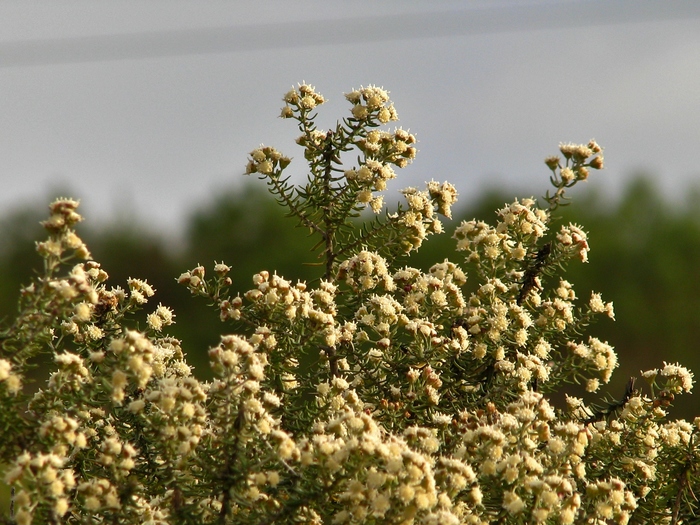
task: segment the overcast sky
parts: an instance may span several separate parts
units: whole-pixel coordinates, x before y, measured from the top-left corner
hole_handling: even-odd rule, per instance
[[[615,195],[630,175],[642,167],[656,176],[667,195],[679,196],[697,180],[700,139],[700,2],[696,0],[423,1],[300,0],[158,1],[7,1],[0,3],[0,211],[43,199],[57,187],[82,200],[83,212],[92,223],[136,214],[153,227],[177,231],[193,208],[203,205],[217,193],[241,184],[247,153],[261,143],[273,145],[293,158],[294,173],[303,173],[303,156],[293,140],[298,133],[293,122],[278,119],[282,94],[299,81],[310,82],[330,101],[320,108],[321,127],[329,127],[349,110],[342,94],[359,85],[378,84],[390,91],[403,127],[417,134],[420,152],[414,164],[400,173],[393,190],[433,179],[453,181],[465,201],[493,185],[527,195],[543,195],[548,183],[543,158],[556,152],[559,141],[583,142],[595,137],[605,148],[606,169],[589,182]],[[390,192],[388,202],[399,200]]]

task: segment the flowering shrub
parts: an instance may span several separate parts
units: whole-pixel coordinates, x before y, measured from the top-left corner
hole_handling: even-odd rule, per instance
[[[347,93],[351,114],[325,133],[314,126],[315,110],[325,99],[306,83],[286,93],[282,117],[296,121],[309,170],[306,185],[296,187],[282,174],[291,160],[270,146],[252,151],[245,173],[258,175],[289,214],[318,239],[320,277],[316,283],[292,282],[264,268],[252,278],[252,288],[241,297],[230,294],[229,265],[216,262],[210,274],[201,265],[179,276],[179,282],[214,305],[227,329],[217,346],[209,350],[213,381],[196,380],[178,340],[165,335],[176,316],[166,305],[149,306],[155,291],[146,281],[130,278],[125,289],[108,285],[108,277],[75,232],[78,202],[62,198],[51,204],[47,240],[37,244],[45,272],[22,290],[18,317],[0,333],[0,468],[13,493],[5,523],[307,524],[676,523],[695,521],[700,421],[668,421],[666,410],[676,395],[692,389],[692,373],[673,363],[641,374],[648,384],[643,392],[632,378],[623,397],[593,405],[567,395],[559,408],[551,399],[573,382],[594,393],[608,381],[618,362],[613,347],[586,332],[598,316],[614,318],[612,305],[595,292],[581,299],[561,275],[567,262],[588,261],[589,241],[581,226],[556,223],[556,211],[567,200],[566,191],[604,164],[598,144],[560,144],[560,155],[546,159],[554,189],[543,200],[517,199],[497,211],[494,223],[464,221],[454,232],[457,262],[437,261],[427,272],[405,266],[403,256],[419,248],[427,236],[443,232],[440,216],[448,217],[458,194],[452,184],[430,181],[425,189],[403,189],[405,203],[388,212],[379,193],[416,155],[416,139],[409,131],[379,129],[398,117],[386,91],[372,85]],[[27,374],[41,356],[49,355],[54,363],[46,385],[31,395]],[[359,229],[354,220],[367,207],[376,215]],[[353,155],[358,163],[343,169],[342,160]]]

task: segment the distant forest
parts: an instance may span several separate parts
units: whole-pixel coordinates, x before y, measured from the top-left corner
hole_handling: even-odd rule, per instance
[[[573,191],[573,204],[563,209],[561,222],[576,222],[589,233],[590,263],[569,265],[566,274],[580,300],[587,301],[592,290],[602,293],[605,300],[614,302],[617,321],[602,321],[590,328],[591,333],[615,346],[621,363],[610,384],[602,389],[613,398],[621,398],[630,375],[639,377],[640,369],[661,367],[663,362],[679,362],[700,374],[700,192],[690,192],[684,204],[665,202],[650,178],[638,177],[627,186],[622,197],[613,204],[592,191]],[[306,231],[284,216],[283,211],[261,186],[252,186],[220,196],[193,214],[187,222],[184,245],[174,249],[165,238],[134,225],[112,224],[94,229],[87,220],[77,229],[95,258],[110,275],[109,284],[125,288],[128,277],[146,278],[158,291],[145,310],[150,312],[160,302],[175,309],[177,323],[168,332],[183,341],[183,347],[200,377],[207,377],[206,351],[230,328],[220,323],[217,312],[175,282],[181,273],[201,263],[210,272],[216,260],[231,265],[234,287],[242,293],[252,287],[251,275],[263,269],[282,275],[289,280],[315,281],[321,272]],[[42,261],[34,252],[34,242],[45,237],[39,221],[46,217],[46,209],[28,208],[0,217],[0,318],[4,324],[14,316],[20,287],[27,283]],[[496,210],[515,196],[491,191],[457,212],[454,221],[445,225],[445,234],[430,238],[417,253],[406,259],[405,265],[426,269],[446,258],[461,265],[462,255],[454,251],[452,232],[461,220],[478,219],[494,224]],[[700,397],[686,396],[677,400],[675,414],[691,418],[700,413]],[[145,325],[145,317],[134,322],[136,327]],[[573,388],[572,393],[583,396],[582,389]]]

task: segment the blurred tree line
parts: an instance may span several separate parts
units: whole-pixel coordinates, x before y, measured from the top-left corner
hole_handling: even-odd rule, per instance
[[[566,274],[581,300],[587,300],[591,290],[602,292],[604,299],[614,301],[617,320],[592,326],[592,333],[616,347],[621,365],[604,391],[619,399],[630,376],[639,376],[639,371],[678,361],[700,374],[700,353],[696,350],[700,333],[700,275],[697,270],[700,259],[700,193],[691,191],[683,204],[665,202],[649,177],[634,178],[618,201],[612,203],[593,191],[574,191],[574,204],[563,209],[563,221],[581,224],[589,233],[590,263],[569,265]],[[218,313],[175,282],[179,274],[201,263],[210,272],[215,261],[231,265],[234,287],[242,293],[252,287],[251,275],[263,269],[274,271],[292,281],[299,279],[313,283],[322,272],[310,250],[315,241],[293,223],[261,186],[249,186],[240,191],[223,194],[190,216],[181,249],[173,249],[170,242],[131,223],[91,229],[89,220],[78,230],[95,258],[110,275],[110,284],[125,288],[128,277],[147,279],[157,290],[154,304],[146,305],[148,313],[160,302],[174,308],[177,322],[168,332],[181,340],[198,376],[207,378],[206,352],[227,329],[218,319]],[[39,268],[40,259],[34,252],[34,241],[45,237],[39,222],[47,216],[45,209],[24,209],[0,217],[0,320],[9,321],[15,313],[19,290]],[[425,270],[446,258],[461,264],[461,256],[455,252],[451,233],[460,221],[475,218],[495,223],[495,210],[512,201],[513,195],[493,190],[455,214],[455,220],[445,224],[446,234],[430,238],[418,252],[406,260],[406,264]],[[700,414],[698,397],[688,396],[677,400],[676,415],[690,418]]]

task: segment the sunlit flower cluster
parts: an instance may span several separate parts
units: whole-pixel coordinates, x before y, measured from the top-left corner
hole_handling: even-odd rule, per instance
[[[555,186],[568,187],[572,186],[577,182],[586,180],[589,175],[589,168],[598,170],[604,168],[604,162],[602,153],[602,149],[595,140],[591,140],[587,144],[561,143],[559,147],[561,153],[564,157],[563,165],[561,158],[557,156],[548,157],[544,160],[553,173],[553,181]]]
[[[581,359],[585,367],[595,371],[600,374],[602,381],[608,383],[613,371],[618,365],[617,357],[612,347],[605,343],[594,337],[590,337],[587,344],[570,342],[569,347],[572,354]]]
[[[432,309],[435,313],[451,309],[454,315],[461,315],[466,307],[466,303],[462,289],[467,279],[461,268],[449,261],[434,264],[426,274],[417,269],[408,267],[399,270],[393,275],[393,280],[399,288],[403,306],[407,314],[414,318],[430,315]]]
[[[207,398],[206,387],[202,385],[192,377],[175,377],[171,376],[159,379],[157,383],[147,390],[142,399],[136,399],[129,404],[128,409],[132,412],[141,414],[147,426],[152,426],[154,432],[158,432],[171,457],[190,454],[197,446],[207,424],[207,415],[203,405]]]
[[[678,364],[670,364],[664,363],[664,367],[658,371],[658,375],[665,380],[665,389],[672,393],[677,394],[683,392],[691,392],[693,385],[693,373],[686,368]]]
[[[457,192],[455,186],[448,182],[440,183],[436,181],[432,180],[427,183],[427,189],[431,198],[436,204],[438,213],[450,219],[452,218],[452,214],[451,207],[457,202]]]
[[[456,249],[459,251],[468,251],[468,262],[477,262],[483,257],[490,259],[497,259],[503,252],[508,253],[511,249],[511,242],[507,235],[490,226],[483,221],[479,221],[474,220],[464,222],[455,229],[454,236],[457,241]]]
[[[635,496],[626,488],[625,484],[622,480],[615,478],[593,482],[586,487],[586,495],[590,499],[594,509],[595,517],[601,520],[613,520],[617,523],[627,523],[631,517],[631,513],[637,506],[637,502]]]
[[[413,249],[418,249],[428,234],[443,233],[443,226],[439,219],[434,216],[434,204],[428,192],[409,187],[401,191],[406,199],[408,206],[408,210],[399,216],[399,222],[408,228],[409,234],[408,238],[410,241]]]
[[[147,325],[157,332],[161,332],[163,328],[173,324],[175,315],[171,308],[159,304],[155,311],[147,316]]]
[[[40,255],[54,257],[61,260],[66,251],[72,251],[79,259],[90,259],[90,253],[82,240],[78,237],[73,228],[77,223],[83,220],[82,216],[75,211],[80,203],[76,200],[64,198],[57,198],[50,206],[51,216],[41,224],[46,228],[50,235],[49,240],[37,243],[37,250]]]
[[[399,119],[392,103],[390,103],[388,92],[382,88],[372,85],[349,92],[345,95],[346,99],[353,104],[351,112],[354,119],[361,121],[367,121],[376,120],[383,124]]]
[[[76,484],[76,480],[73,470],[66,468],[66,457],[51,453],[47,454],[41,453],[35,455],[25,452],[19,455],[5,474],[4,482],[19,487],[14,499],[15,510],[14,521],[19,525],[29,525],[36,522],[34,514],[37,506],[40,502],[48,505],[49,512],[53,519],[60,519],[67,513],[70,507],[70,495]]]
[[[250,153],[250,157],[245,173],[248,174],[258,173],[262,175],[272,175],[277,171],[285,168],[291,161],[291,160],[272,147],[261,146]]]
[[[389,164],[371,158],[366,160],[362,166],[357,169],[346,170],[344,174],[346,179],[357,183],[360,188],[358,195],[358,201],[365,203],[370,202],[373,191],[382,191],[386,189],[386,185],[388,181],[396,178],[396,173]]]
[[[369,158],[380,160],[383,162],[393,164],[401,168],[405,167],[415,158],[417,151],[415,147],[416,137],[405,130],[398,128],[392,133],[387,131],[375,130],[370,131],[365,138],[359,139],[356,143],[358,148]]]
[[[99,511],[120,509],[121,503],[117,491],[117,487],[105,478],[93,478],[78,485],[77,490],[83,507],[88,513],[93,514]]]
[[[315,87],[304,83],[299,84],[297,88],[293,88],[284,95],[283,99],[286,104],[281,113],[281,118],[289,118],[293,116],[295,112],[302,112],[312,110],[325,102],[325,98],[320,93],[316,92]]]
[[[341,263],[337,278],[344,282],[356,292],[372,290],[379,287],[386,291],[393,291],[395,287],[394,281],[389,273],[386,260],[377,254],[364,250],[351,258]]]
[[[566,226],[562,226],[560,231],[557,235],[557,239],[561,247],[565,250],[576,254],[582,262],[588,262],[588,256],[589,246],[587,240],[587,235],[579,226],[572,224]]]
[[[143,334],[136,331],[128,331],[123,338],[115,338],[111,342],[107,351],[117,357],[118,367],[113,370],[111,375],[112,401],[119,404],[124,400],[127,387],[131,384],[140,389],[145,388],[153,372],[152,363],[154,359],[155,349],[153,343]]]
[[[384,336],[389,335],[393,328],[400,320],[406,322],[409,320],[402,314],[403,308],[391,295],[385,294],[383,295],[373,294],[363,306],[358,309],[355,316],[359,324],[371,329]]]
[[[10,395],[15,395],[20,391],[22,384],[21,376],[13,371],[13,366],[11,362],[5,359],[0,359],[0,388],[5,388]]]
[[[497,230],[502,231],[508,230],[517,240],[534,240],[543,237],[547,230],[547,225],[549,218],[546,211],[536,206],[536,201],[533,199],[515,199],[513,203],[497,211],[500,221],[497,226]]]

